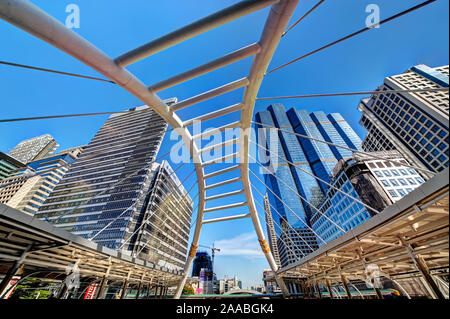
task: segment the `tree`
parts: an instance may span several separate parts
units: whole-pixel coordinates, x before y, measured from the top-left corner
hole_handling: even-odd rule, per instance
[[[10,299],[47,299],[51,292],[48,288],[54,285],[54,283],[44,282],[36,278],[27,278],[18,285],[16,287]],[[40,289],[45,288],[47,289]],[[57,288],[57,286],[54,287]]]

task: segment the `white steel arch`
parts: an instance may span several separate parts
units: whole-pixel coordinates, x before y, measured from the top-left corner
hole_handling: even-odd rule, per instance
[[[277,266],[264,235],[255,205],[249,175],[249,134],[252,123],[255,100],[265,73],[284,31],[299,0],[245,0],[215,13],[141,46],[116,58],[112,59],[79,35],[67,28],[57,20],[26,0],[0,0],[0,18],[49,43],[94,69],[135,96],[158,113],[180,136],[192,156],[198,181],[199,201],[196,226],[184,272],[184,276],[177,289],[175,298],[179,298],[190,270],[199,242],[200,235],[203,224],[250,217],[262,249],[274,274],[277,270]],[[124,67],[179,43],[231,21],[268,6],[272,6],[264,27],[260,41],[206,63],[196,68],[186,71],[148,87],[128,71]],[[210,135],[228,128],[241,128],[239,138],[220,143],[219,147],[236,144],[240,147],[239,154],[226,155],[223,159],[231,157],[240,157],[240,164],[205,175],[204,167],[215,164],[219,159],[209,162],[203,162],[201,154],[212,148],[199,149],[194,141],[206,135],[194,136],[187,130],[194,120],[206,120],[216,118],[237,111],[241,112],[240,121],[227,124],[206,134]],[[155,93],[250,56],[254,56],[248,76],[179,102],[169,108]],[[245,86],[243,101],[233,105],[184,122],[177,116],[176,111]],[[203,220],[204,212],[231,208],[248,206],[249,214]],[[243,192],[247,202],[205,209],[205,201],[232,196]],[[213,196],[206,198],[206,190],[235,182],[242,182],[242,190]],[[209,185],[205,181],[209,178],[224,174],[233,170],[240,170],[241,177]],[[284,296],[288,296],[288,290],[280,276],[277,280]]]

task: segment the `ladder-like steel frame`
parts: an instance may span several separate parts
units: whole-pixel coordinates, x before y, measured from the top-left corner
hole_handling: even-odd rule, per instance
[[[249,177],[249,136],[256,97],[265,73],[286,27],[299,0],[250,0],[242,1],[190,24],[139,47],[116,58],[112,59],[79,35],[67,28],[57,20],[26,0],[0,0],[0,18],[47,42],[72,56],[105,76],[132,94],[154,110],[178,133],[191,154],[197,176],[199,193],[199,201],[195,231],[184,270],[184,274],[175,294],[175,298],[179,298],[192,265],[199,242],[202,224],[246,218],[250,217],[262,249],[273,272],[277,271],[277,266],[264,235],[256,209]],[[259,41],[250,45],[167,79],[147,87],[124,67],[205,32],[271,5],[271,9]],[[210,72],[253,55],[251,68],[248,76],[179,102],[169,108],[155,93]],[[201,154],[213,148],[199,149],[195,143],[198,138],[205,137],[222,131],[228,128],[241,128],[239,138],[223,142],[217,147],[224,147],[228,145],[239,144],[239,154],[228,154],[225,159],[240,157],[240,164],[229,168],[207,174],[203,173],[205,166],[213,165],[218,161],[202,162]],[[176,111],[243,87],[245,88],[243,100],[236,104],[184,122],[177,116]],[[216,118],[237,111],[241,112],[240,121],[228,124],[199,136],[192,136],[187,128],[197,120],[206,120]],[[205,220],[203,218],[205,212],[247,206],[250,213]],[[245,194],[246,202],[205,209],[205,201],[232,196],[241,193]],[[206,190],[236,182],[242,182],[242,190],[216,195],[206,199]],[[228,180],[207,186],[205,180],[232,171],[240,170],[240,177]],[[277,277],[277,281],[284,296],[289,295],[288,290],[281,278]]]

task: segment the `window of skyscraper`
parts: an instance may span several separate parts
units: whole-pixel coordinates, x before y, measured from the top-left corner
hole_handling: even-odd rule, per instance
[[[398,197],[398,195],[394,190],[390,190],[388,191],[392,197]]]

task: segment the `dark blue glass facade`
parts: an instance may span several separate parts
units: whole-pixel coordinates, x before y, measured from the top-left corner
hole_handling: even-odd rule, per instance
[[[213,279],[212,278],[212,267],[213,267],[211,258],[207,252],[203,252],[199,251],[200,252],[197,252],[195,257],[193,261],[192,276],[195,277],[200,277],[201,270],[203,269],[207,269],[209,280]]]
[[[342,116],[341,114],[337,113],[332,113],[328,115],[328,117],[333,125],[344,140],[347,145],[346,146],[354,149],[361,150],[362,141],[356,133]]]
[[[342,146],[351,145],[350,143],[347,143],[332,123],[328,116],[324,112],[320,111],[311,113],[311,117],[321,134],[324,139],[328,142]],[[352,151],[342,148],[334,146],[328,144],[336,159],[341,160],[339,159],[347,158],[351,157],[353,153]],[[360,149],[361,142],[356,141],[358,145],[354,145],[357,150],[361,150]],[[357,140],[360,137],[356,137]]]
[[[295,166],[287,163],[275,155],[271,154],[263,149],[259,148],[260,161],[265,163],[266,167],[273,170],[274,176],[265,172],[265,184],[270,189],[267,193],[270,203],[276,208],[281,216],[272,211],[274,222],[280,225],[287,223],[292,227],[284,227],[291,237],[299,233],[306,238],[311,247],[317,247],[317,243],[321,241],[313,236],[306,236],[305,231],[312,235],[310,219],[323,201],[328,190],[328,186],[318,180],[314,175],[329,183],[332,181],[333,170],[339,160],[351,156],[353,152],[308,139],[288,132],[291,132],[351,148],[360,149],[361,140],[339,113],[327,115],[323,112],[315,112],[311,114],[304,110],[299,110],[292,108],[287,111],[282,104],[271,104],[266,111],[255,113],[255,121],[264,124],[258,126],[257,143],[293,163]],[[282,265],[291,262],[288,251],[298,251],[294,248],[279,247],[280,251],[285,251],[288,257],[284,258],[280,255]],[[299,250],[300,254],[308,253],[312,250],[304,247]],[[279,238],[283,232],[275,226]],[[285,240],[283,245],[289,245],[290,240]],[[269,127],[279,128],[284,131],[271,129]],[[299,242],[298,237],[290,242]],[[278,240],[278,246],[282,242]]]
[[[325,241],[319,241],[318,243],[320,247],[344,234],[341,228],[347,231],[356,227],[371,217],[366,208],[360,203],[351,199],[340,192],[330,188],[327,194],[326,199],[320,207],[320,213],[316,212],[311,219],[311,224],[314,231]],[[333,185],[345,193],[359,200],[360,199],[352,184],[343,170],[333,181]],[[339,229],[336,225],[340,225]]]
[[[306,212],[299,197],[292,191],[297,189],[290,167],[281,159],[276,156],[275,153],[282,158],[286,158],[291,155],[285,154],[282,144],[283,138],[279,135],[278,131],[270,130],[263,130],[262,134],[258,134],[258,144],[261,144],[273,153],[268,152],[261,148],[259,150],[259,157],[261,162],[266,165],[267,169],[274,173],[276,177],[266,171],[262,171],[265,175],[265,182],[271,191],[268,191],[269,201],[276,209],[273,216],[276,223],[281,226],[286,222],[293,227],[304,227],[307,220]],[[256,114],[256,120],[261,123],[271,126],[275,125],[270,111],[263,111]],[[275,227],[275,231],[280,235],[281,231],[279,227]],[[284,137],[289,138],[289,136]]]

